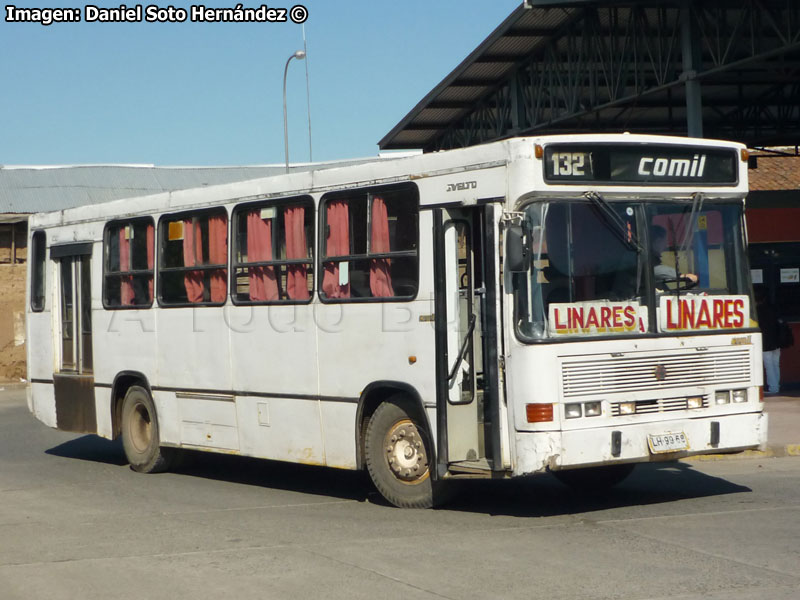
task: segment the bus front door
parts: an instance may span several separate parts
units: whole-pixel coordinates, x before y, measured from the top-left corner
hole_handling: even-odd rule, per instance
[[[62,430],[83,433],[93,433],[97,431],[94,388],[92,341],[91,284],[91,243],[79,243],[51,247],[50,255],[55,263],[58,296],[56,308],[58,316],[57,358],[56,371],[53,376],[57,427]]]
[[[439,415],[438,428],[439,471],[491,470],[496,429],[498,420],[492,417],[497,399],[496,283],[494,256],[487,240],[487,230],[494,232],[492,205],[467,208],[441,209],[437,217],[436,321],[437,329],[438,383],[437,406]]]

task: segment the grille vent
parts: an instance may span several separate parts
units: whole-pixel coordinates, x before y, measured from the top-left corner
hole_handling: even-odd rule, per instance
[[[666,390],[689,386],[706,385],[726,385],[748,384],[751,376],[749,348],[726,350],[712,350],[704,352],[691,351],[678,354],[638,356],[628,356],[617,358],[587,359],[564,363],[562,369],[563,394],[566,399],[592,395]]]

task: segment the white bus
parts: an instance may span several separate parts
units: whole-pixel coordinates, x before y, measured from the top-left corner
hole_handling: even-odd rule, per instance
[[[548,471],[579,487],[605,486],[621,481],[637,463],[756,448],[765,442],[760,338],[752,299],[743,213],[747,186],[747,153],[740,144],[706,140],[622,134],[517,138],[471,148],[292,174],[87,206],[31,216],[27,325],[30,411],[47,426],[121,440],[133,470],[163,472],[183,448],[350,469],[367,469],[377,489],[392,505],[427,508],[438,500],[449,479],[520,476]]]

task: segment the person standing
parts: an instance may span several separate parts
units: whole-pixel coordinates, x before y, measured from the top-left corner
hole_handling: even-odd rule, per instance
[[[762,334],[762,350],[763,362],[766,373],[767,394],[777,394],[780,390],[780,358],[779,335],[779,321],[777,308],[768,301],[766,290],[759,288],[756,293],[757,311],[758,324]]]

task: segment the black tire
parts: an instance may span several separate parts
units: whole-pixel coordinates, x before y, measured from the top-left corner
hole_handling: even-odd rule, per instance
[[[135,471],[143,473],[154,473],[163,472],[169,469],[176,455],[176,449],[160,447],[158,421],[154,403],[147,390],[139,386],[132,386],[127,392],[122,405],[122,416],[121,421],[123,448],[131,467]]]
[[[613,465],[560,471],[553,471],[553,475],[561,482],[575,490],[583,493],[602,492],[620,483],[632,473],[636,465],[631,463]]]
[[[414,419],[401,404],[395,401],[389,401],[381,404],[370,418],[365,435],[365,456],[367,468],[375,487],[388,502],[399,508],[429,508],[435,505],[434,490],[439,490],[439,485],[434,486],[431,476],[433,465],[430,436],[418,419]]]

